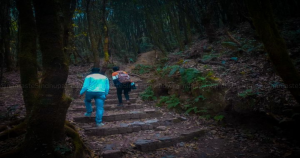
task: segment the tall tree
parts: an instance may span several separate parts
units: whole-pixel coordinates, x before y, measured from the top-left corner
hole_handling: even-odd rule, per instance
[[[300,87],[294,87],[300,85],[300,76],[298,72],[290,58],[288,54],[287,48],[284,40],[281,36],[277,28],[273,15],[272,6],[269,0],[247,0],[247,5],[255,26],[256,30],[260,37],[267,51],[271,61],[273,64],[278,74],[283,80],[287,87],[291,93],[295,98],[300,105]]]
[[[36,26],[32,8],[31,1],[29,0],[17,0],[17,7],[19,11],[19,47],[20,49],[18,55],[19,62],[20,68],[20,72],[23,95],[24,100],[26,109],[26,116],[30,116],[32,110],[35,103],[38,90],[36,86],[40,83],[38,82],[37,61],[37,42],[36,44],[37,37]]]
[[[75,1],[71,0],[62,1],[50,0],[17,0],[17,7],[19,11],[20,28],[19,32],[20,38],[20,52],[19,57],[21,69],[21,79],[25,102],[27,110],[27,118],[21,126],[27,125],[25,137],[24,141],[19,149],[0,156],[7,157],[37,158],[40,157],[52,158],[63,157],[61,153],[54,150],[60,143],[64,143],[66,134],[73,139],[76,150],[72,157],[83,158],[84,146],[78,134],[70,124],[65,122],[66,115],[71,99],[64,94],[64,89],[68,74],[68,56],[67,52],[64,48],[67,44],[64,43],[68,37],[68,33],[63,33],[67,29],[65,23],[69,21],[73,17],[65,13],[71,13]],[[42,54],[43,67],[42,81],[38,83],[36,69],[37,69],[36,58],[36,42],[37,36]],[[19,124],[18,128],[12,129],[8,131],[17,131],[21,128]],[[1,133],[0,138],[3,139],[3,133]],[[10,133],[6,132],[8,136]]]
[[[9,0],[1,0],[0,5],[0,13],[1,37],[4,49],[4,58],[7,70],[7,71],[11,71],[12,69],[12,60],[10,44],[10,17],[11,1]]]
[[[94,59],[94,66],[95,68],[99,68],[100,66],[100,61],[98,47],[98,43],[96,37],[96,35],[94,31],[96,30],[94,25],[93,20],[96,20],[94,19],[93,18],[93,10],[92,8],[94,3],[96,3],[92,0],[87,0],[86,11],[87,16],[88,28],[89,36],[91,45],[91,49],[93,53]]]

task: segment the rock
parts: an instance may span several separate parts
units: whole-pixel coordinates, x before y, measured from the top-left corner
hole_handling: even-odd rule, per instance
[[[122,157],[122,152],[119,150],[106,150],[108,151],[104,151],[102,154],[103,158],[113,158]]]
[[[279,122],[279,126],[285,128],[290,128],[288,129],[292,128],[296,125],[296,121],[293,119],[289,118],[285,118]]]
[[[210,133],[212,134],[216,134],[218,132],[215,130],[211,130]]]
[[[183,142],[181,142],[177,144],[181,147],[182,147],[186,144]]]
[[[292,116],[294,112],[294,110],[290,109],[286,109],[282,111],[284,115],[288,117],[292,117]]]
[[[168,128],[165,126],[159,126],[154,130],[159,131],[164,131]]]
[[[156,119],[151,119],[153,120],[148,120],[144,122],[147,124],[149,124],[154,123],[159,121]]]
[[[297,113],[292,115],[292,119],[293,119],[298,122],[300,121],[300,113]]]

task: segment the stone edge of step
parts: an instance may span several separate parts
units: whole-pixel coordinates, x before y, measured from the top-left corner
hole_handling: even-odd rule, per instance
[[[156,150],[160,148],[170,147],[171,146],[181,142],[186,142],[191,140],[195,138],[196,137],[201,137],[205,135],[207,133],[208,129],[199,129],[189,132],[181,133],[180,135],[172,137],[168,137],[160,138],[160,140],[154,140],[156,141],[148,140],[140,140],[134,143],[134,144],[136,146],[131,148],[137,150],[144,152],[148,152]],[[101,154],[102,157],[105,158],[114,158],[114,156],[118,156],[121,157],[121,156],[126,153],[120,150],[104,150]]]
[[[158,130],[157,127],[162,126],[167,126],[175,124],[181,122],[185,120],[183,117],[178,117],[176,118],[172,118],[161,120],[156,121],[156,122],[152,120],[148,120],[143,122],[133,122],[133,124],[126,126],[121,126],[110,128],[99,128],[95,127],[89,128],[84,129],[87,136],[104,136],[118,134],[123,134],[127,133],[138,132],[144,130],[150,130],[155,129],[153,130]]]
[[[139,119],[143,119],[151,117],[158,117],[162,115],[162,113],[154,110],[155,111],[147,111],[132,113],[124,113],[113,115],[103,116],[103,121],[108,122],[117,121],[126,120]],[[73,118],[74,122],[82,123],[93,122],[95,119],[95,117],[75,117]]]

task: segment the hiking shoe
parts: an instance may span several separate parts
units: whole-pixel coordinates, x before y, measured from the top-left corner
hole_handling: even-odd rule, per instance
[[[87,117],[91,117],[91,113],[85,113],[84,116]]]
[[[96,126],[99,127],[103,126],[105,124],[101,123],[96,123]]]
[[[127,100],[126,102],[129,106],[131,104],[130,100]]]

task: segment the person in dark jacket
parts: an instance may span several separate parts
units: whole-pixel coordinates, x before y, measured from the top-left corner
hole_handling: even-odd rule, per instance
[[[129,106],[130,102],[129,93],[131,90],[131,81],[127,83],[121,83],[119,80],[119,74],[122,73],[127,74],[128,76],[127,72],[123,71],[121,71],[120,72],[119,67],[115,66],[117,67],[113,67],[113,71],[112,76],[113,82],[117,90],[117,94],[119,103],[118,106],[123,106],[122,93],[123,91],[124,93],[124,95],[126,99],[126,102]]]

